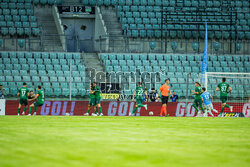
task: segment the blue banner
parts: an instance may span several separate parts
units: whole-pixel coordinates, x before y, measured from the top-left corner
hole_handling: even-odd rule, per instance
[[[205,23],[205,37],[204,52],[203,56],[202,69],[202,74],[201,83],[204,84],[205,82],[205,74],[207,71],[207,60],[208,62],[207,58],[208,60],[207,53],[207,23]]]

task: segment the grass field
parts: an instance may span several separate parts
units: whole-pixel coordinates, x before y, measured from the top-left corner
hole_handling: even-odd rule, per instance
[[[46,167],[51,166],[55,167],[60,166],[64,167],[81,166],[87,167],[92,166],[118,167],[141,166],[145,167],[152,166],[179,166],[183,167],[190,166],[194,167],[207,166],[212,167],[216,166],[239,167],[250,166],[250,118],[181,118],[173,117],[171,118],[149,117],[66,117],[38,116],[34,117],[20,116],[0,116],[0,167],[11,166]]]

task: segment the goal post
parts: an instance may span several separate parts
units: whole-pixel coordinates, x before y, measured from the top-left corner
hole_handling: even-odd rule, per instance
[[[219,102],[219,106],[221,104],[220,97],[220,93],[216,91],[216,88],[218,84],[222,82],[222,78],[226,78],[226,82],[229,84],[232,89],[232,91],[228,94],[228,98],[227,102],[232,104],[235,112],[239,112],[241,111],[241,107],[240,106],[244,105],[246,103],[250,103],[250,73],[245,73],[215,72],[206,72],[205,75],[205,81],[204,86],[209,93],[214,97],[214,102]]]

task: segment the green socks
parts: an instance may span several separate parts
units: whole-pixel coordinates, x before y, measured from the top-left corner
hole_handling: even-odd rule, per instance
[[[132,112],[133,115],[137,109],[137,108],[136,106]]]
[[[102,107],[99,107],[99,110],[101,114],[102,112]]]
[[[34,106],[34,112],[35,114],[37,110],[37,106]]]
[[[222,106],[220,115],[222,115],[222,114],[224,110],[224,106],[223,108]],[[229,108],[231,107],[227,104],[226,103],[225,107]]]
[[[200,107],[203,113],[205,113],[204,109],[201,105]]]
[[[140,104],[136,105],[138,106],[137,108],[136,106],[132,112],[133,115],[139,106],[140,107],[144,107],[146,105]]]
[[[87,110],[87,112],[88,114],[90,110]]]
[[[197,114],[199,110],[198,110],[197,106],[194,106],[193,104],[194,109],[195,107],[196,113]]]
[[[23,113],[24,112],[25,114],[27,107],[24,107]],[[18,114],[20,114],[21,108],[18,108]]]
[[[143,104],[139,104],[138,107],[144,107],[144,105]]]
[[[96,114],[98,114],[98,107],[96,107],[95,115]],[[102,107],[99,107],[99,110],[101,114],[102,112]],[[87,112],[89,113],[89,109]]]
[[[27,108],[25,107],[23,111],[25,113]]]
[[[32,107],[29,107],[29,113],[30,115],[32,111]]]
[[[224,110],[224,106],[223,108],[222,106],[220,115],[222,115],[222,114]]]
[[[96,107],[95,115],[96,114],[98,113],[98,107]]]

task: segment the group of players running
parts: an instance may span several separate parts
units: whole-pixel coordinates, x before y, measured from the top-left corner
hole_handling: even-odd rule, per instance
[[[217,113],[219,112],[213,108],[212,101],[213,97],[210,93],[206,91],[206,88],[201,88],[200,82],[195,82],[195,90],[192,91],[192,95],[195,95],[195,99],[192,106],[195,108],[197,116],[201,116],[201,110],[202,112],[202,116],[208,116],[208,114],[214,116],[212,112],[213,111]],[[25,82],[23,85],[18,91],[17,96],[19,96],[18,116],[20,112],[22,104],[25,106],[22,115],[25,115],[26,110],[28,107],[28,101],[38,100],[29,106],[29,117],[31,114],[33,106],[34,108],[34,115],[36,115],[37,107],[44,105],[44,92],[40,86],[37,87],[38,92],[35,96],[30,99],[27,99],[30,95],[29,91]],[[83,115],[88,116],[90,111],[91,107],[94,107],[94,113],[92,113],[92,116],[103,116],[101,104],[100,105],[101,97],[101,92],[96,82],[93,82],[90,86],[90,92],[89,90],[90,99],[87,112]],[[160,112],[160,116],[164,116],[162,115],[168,116],[167,107],[169,97],[169,93],[173,98],[170,88],[170,79],[166,79],[164,84],[160,88],[158,94],[159,95],[158,100],[161,100],[162,104],[161,110]],[[222,78],[222,82],[217,85],[216,91],[220,91],[220,99],[222,103],[221,111],[218,117],[222,116],[225,107],[230,109],[232,113],[232,106],[227,105],[227,97],[228,93],[232,91],[232,89],[226,81],[226,78]],[[147,95],[147,93],[143,87],[141,82],[139,82],[137,87],[133,94],[132,101],[136,101],[136,105],[132,112],[128,114],[131,116],[136,112],[138,108],[143,107],[147,110],[147,104],[143,105],[143,95]],[[204,108],[203,106],[204,103]]]
[[[212,112],[213,111],[217,113],[219,112],[217,110],[213,108],[212,99],[213,99],[212,95],[208,92],[207,92],[205,87],[201,89],[201,86],[199,82],[195,82],[195,90],[193,90],[191,95],[195,95],[195,99],[192,106],[195,108],[197,117],[198,116],[202,116],[207,117],[209,113],[212,116],[214,116]],[[100,112],[100,116],[102,116],[102,110],[100,104],[100,100],[101,98],[100,93],[100,89],[97,85],[95,81],[90,87],[90,100],[87,113],[85,113],[86,116],[89,115],[90,110],[91,106],[93,106],[95,111],[96,112],[91,115],[96,116],[98,116],[98,107]],[[166,79],[164,84],[160,87],[158,94],[158,95],[162,95],[157,99],[162,101],[162,105],[160,113],[160,116],[163,116],[163,114],[168,117],[167,106],[168,101],[169,97],[169,93],[173,98],[173,94],[171,93],[170,86],[170,79]],[[221,117],[223,113],[225,107],[230,109],[231,113],[233,108],[226,103],[228,98],[228,92],[229,94],[232,90],[232,89],[226,81],[226,78],[222,78],[222,82],[217,85],[216,90],[216,91],[220,91],[220,99],[222,103],[221,111],[218,117]],[[131,113],[129,113],[129,116],[131,116],[136,112],[138,108],[143,107],[147,110],[147,104],[142,104],[143,102],[143,95],[147,95],[147,93],[143,87],[141,82],[139,82],[137,87],[133,94],[133,96],[132,100],[137,102],[136,103],[135,107]],[[204,103],[204,108],[203,106]]]
[[[195,90],[191,91],[194,93],[191,95],[195,95],[195,99],[192,106],[195,108],[198,117],[200,114],[199,110],[200,109],[203,113],[203,116],[208,116],[208,112],[211,116],[215,116],[212,114],[212,110],[213,111],[217,113],[219,112],[213,108],[212,99],[213,99],[212,95],[208,92],[207,92],[205,87],[203,88],[201,88],[201,86],[199,82],[195,82]],[[225,107],[230,109],[231,113],[233,111],[233,107],[228,105],[226,102],[227,102],[228,96],[228,92],[229,94],[232,90],[232,89],[226,81],[226,78],[222,78],[222,82],[217,85],[216,90],[220,92],[220,99],[222,104],[221,109],[221,111],[218,117],[221,117],[223,113]],[[203,107],[203,102],[205,107],[204,109]],[[198,106],[199,108],[198,110]]]

